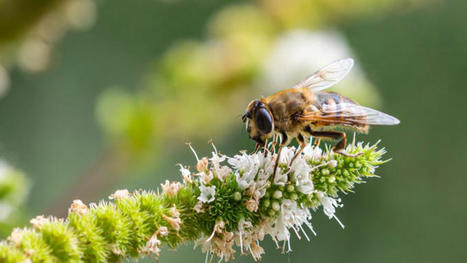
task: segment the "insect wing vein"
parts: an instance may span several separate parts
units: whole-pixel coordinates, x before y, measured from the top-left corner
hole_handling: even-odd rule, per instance
[[[309,88],[313,91],[318,91],[323,90],[330,87],[334,85],[343,79],[350,71],[354,64],[353,59],[349,58],[336,61],[328,65],[309,76],[304,80],[295,85],[294,88]]]

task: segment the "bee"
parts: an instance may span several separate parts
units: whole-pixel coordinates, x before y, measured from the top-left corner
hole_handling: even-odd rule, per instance
[[[290,165],[303,150],[309,142],[311,137],[315,137],[314,146],[318,146],[321,139],[325,139],[337,142],[332,150],[336,153],[347,156],[356,157],[348,154],[344,151],[346,144],[346,134],[341,130],[349,130],[361,133],[368,133],[369,125],[396,125],[400,123],[397,118],[370,108],[362,106],[338,93],[321,91],[336,84],[346,76],[354,65],[354,60],[349,58],[336,61],[315,72],[291,88],[280,91],[268,97],[254,100],[249,103],[242,119],[246,126],[250,138],[256,142],[255,152],[261,147],[266,150],[268,139],[273,138],[272,148],[274,149],[280,135],[281,140],[274,169],[275,175],[282,148],[290,143],[295,137],[300,147],[292,159]]]

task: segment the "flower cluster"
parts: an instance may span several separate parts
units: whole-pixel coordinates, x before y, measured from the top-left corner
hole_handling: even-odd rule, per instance
[[[374,147],[359,145],[347,147],[349,153],[362,153],[362,156],[346,157],[308,145],[293,163],[289,165],[297,150],[293,147],[283,147],[277,172],[273,174],[277,154],[268,151],[251,154],[243,152],[230,158],[213,152],[211,158],[198,160],[198,166],[203,166],[194,175],[195,192],[199,192],[198,202],[195,207],[197,213],[205,216],[205,236],[200,242],[204,251],[209,251],[208,255],[214,255],[221,259],[229,260],[234,257],[234,246],[239,247],[242,254],[249,254],[258,261],[265,250],[258,244],[268,234],[285,253],[291,251],[290,243],[291,233],[295,234],[299,239],[304,237],[309,241],[308,231],[316,235],[311,223],[311,211],[321,206],[328,217],[335,220],[344,227],[335,214],[336,208],[342,206],[337,195],[339,191],[347,192],[357,183],[361,182],[362,177],[373,176],[375,166],[381,163],[380,158],[384,150],[376,151]],[[182,174],[188,172],[183,168]]]
[[[115,262],[127,257],[150,255],[158,257],[164,244],[175,249],[181,242],[195,241],[206,254],[206,261],[211,261],[215,256],[220,261],[233,259],[236,252],[250,255],[258,261],[265,252],[260,243],[268,234],[283,252],[291,252],[290,239],[292,235],[310,240],[310,233],[316,235],[311,223],[312,213],[320,207],[329,218],[336,220],[342,225],[335,215],[337,208],[342,206],[337,194],[350,191],[356,183],[361,183],[364,177],[374,176],[375,167],[382,163],[383,149],[377,150],[376,145],[348,145],[346,152],[358,157],[347,157],[309,146],[289,165],[297,150],[293,147],[284,148],[275,175],[274,170],[277,154],[267,151],[250,154],[242,152],[232,157],[219,154],[215,148],[210,158],[199,158],[193,149],[197,162],[194,170],[179,164],[184,183],[167,181],[161,185],[162,192],[157,192],[118,190],[108,198],[114,201],[87,205],[78,200],[72,202],[67,219],[39,216],[31,220],[32,228],[15,229],[7,241],[0,242],[0,262],[47,262],[51,261],[69,262]]]

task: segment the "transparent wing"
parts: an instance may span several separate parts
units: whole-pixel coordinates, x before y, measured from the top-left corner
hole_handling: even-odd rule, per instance
[[[330,87],[334,85],[343,79],[350,71],[354,64],[353,59],[349,58],[336,61],[328,65],[309,76],[304,80],[295,85],[294,88],[309,88],[314,91],[318,91],[323,90]]]
[[[355,104],[349,103],[342,103],[338,104],[325,104],[322,108],[318,115],[316,112],[310,113],[304,113],[300,119],[310,121],[317,121],[349,125],[355,124],[364,125],[396,125],[400,123],[398,119],[392,116],[382,112],[366,107]]]

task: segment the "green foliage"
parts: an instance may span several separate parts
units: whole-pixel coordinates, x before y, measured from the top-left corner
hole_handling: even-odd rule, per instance
[[[52,250],[46,242],[43,237],[42,233],[35,231],[31,229],[25,229],[24,232],[20,233],[21,230],[17,230],[13,231],[22,237],[18,237],[19,240],[13,241],[17,247],[30,257],[33,262],[42,262],[47,263],[58,262],[58,258],[54,255]],[[56,242],[61,243],[61,241],[59,240]]]
[[[0,242],[0,258],[2,263],[13,263],[22,262],[26,261],[27,257],[17,248],[4,242]]]
[[[78,240],[74,232],[69,228],[65,222],[58,220],[53,219],[49,222],[47,222],[40,226],[40,230],[42,235],[42,238],[48,246],[52,250],[51,253],[61,262],[71,262],[69,263],[79,262],[82,255],[82,251],[80,250]]]
[[[121,255],[125,255],[130,244],[130,222],[128,218],[123,215],[121,211],[116,208],[115,204],[105,202],[101,202],[98,207],[91,207],[90,214],[96,222],[96,226],[100,231],[105,242],[105,247],[110,253],[111,262],[117,261]]]
[[[75,233],[77,233],[77,237],[79,241],[80,246],[80,250],[83,251],[83,261],[88,262],[106,262],[106,259],[110,252],[109,248],[106,246],[105,239],[103,235],[103,230],[96,225],[98,221],[95,215],[90,213],[88,214],[82,215],[75,213],[69,213],[68,219],[69,221],[69,226],[73,228]]]
[[[128,218],[130,234],[129,245],[127,252],[130,255],[135,257],[139,254],[138,249],[144,246],[146,242],[150,237],[151,231],[150,233],[151,225],[149,224],[150,216],[146,211],[140,210],[140,206],[138,198],[135,197],[119,200],[116,201],[117,208],[121,211],[124,216]]]
[[[171,207],[175,206],[180,213],[180,218],[184,223],[182,224],[177,236],[169,235],[167,242],[170,247],[175,247],[183,240],[194,240],[198,238],[200,233],[199,225],[201,220],[198,213],[192,209],[197,204],[197,195],[195,194],[194,185],[191,184],[181,188],[178,192],[177,195],[173,196],[163,195],[163,201],[164,207]]]

